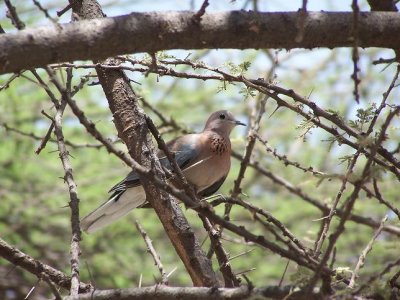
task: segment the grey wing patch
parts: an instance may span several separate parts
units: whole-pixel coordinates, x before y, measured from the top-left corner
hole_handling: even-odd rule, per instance
[[[127,176],[127,177],[118,183],[109,190],[109,193],[112,193],[110,198],[115,197],[116,202],[125,190],[129,188],[139,186],[140,184],[139,177],[137,173],[133,169]],[[179,167],[182,169],[186,168],[197,156],[199,151],[190,145],[184,145],[177,151],[172,151],[175,155],[175,159]],[[167,157],[164,156],[159,158],[162,167],[168,170],[172,170],[173,169]],[[168,145],[171,147],[175,141]]]
[[[178,165],[182,170],[189,166],[193,160],[197,157],[199,151],[190,146],[186,146],[181,149],[177,151],[172,151],[175,155],[175,159]],[[174,169],[173,168],[170,162],[167,157],[162,157],[161,159],[160,157],[160,162],[163,168],[165,168],[170,171]]]
[[[199,193],[201,197],[206,197],[210,196],[216,192],[221,186],[224,182],[226,178],[226,176],[223,177],[207,188]]]

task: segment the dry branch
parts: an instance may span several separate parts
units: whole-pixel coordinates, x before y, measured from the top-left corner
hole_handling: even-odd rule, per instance
[[[218,68],[214,68],[198,63],[194,63],[187,60],[176,59],[171,61],[160,61],[166,65],[189,65],[195,69],[202,69],[210,71],[217,74],[206,75],[193,73],[178,72],[171,68],[158,64],[156,72],[150,66],[145,64],[147,68],[139,67],[131,67],[123,65],[92,64],[90,65],[62,64],[57,66],[62,67],[87,68],[101,67],[108,70],[124,70],[135,71],[144,73],[153,72],[162,76],[170,76],[180,78],[192,78],[206,80],[217,80],[225,82],[241,82],[248,88],[254,89],[268,96],[277,102],[278,107],[286,107],[328,133],[340,144],[345,144],[357,150],[360,148],[361,142],[365,137],[365,133],[360,132],[350,126],[336,114],[325,110],[314,102],[290,89],[284,88],[261,79],[252,79],[244,77],[243,75],[235,76]],[[381,146],[376,150],[381,156],[373,156],[374,161],[387,170],[393,173],[400,181],[400,161],[391,153]],[[367,144],[362,146],[362,153],[368,157],[372,154]],[[297,104],[292,104],[284,100],[282,96],[287,96],[293,99]],[[126,60],[134,64],[144,64],[142,61]],[[297,102],[308,107],[310,111],[303,110]],[[347,139],[346,135],[350,136]]]
[[[51,26],[24,30],[18,33],[3,34],[0,38],[0,73],[14,72],[58,62],[91,59],[97,60],[112,56],[128,53],[151,52],[172,49],[189,49],[232,48],[238,49],[283,48],[287,49],[325,47],[353,47],[352,36],[353,13],[349,12],[308,12],[304,24],[304,34],[301,42],[295,42],[298,32],[298,20],[299,12],[269,13],[238,11],[230,12],[208,13],[202,16],[201,26],[193,22],[193,12],[136,13],[110,18],[78,21],[72,24],[64,24],[59,27]],[[361,12],[359,18],[358,31],[359,47],[400,48],[400,15],[392,12]],[[102,17],[98,14],[91,13],[91,18]],[[26,55],[28,50],[30,55]]]
[[[203,223],[203,225],[207,232],[209,236],[211,243],[211,247],[209,253],[211,250],[215,252],[220,268],[219,268],[221,272],[224,279],[224,286],[228,288],[231,287],[236,287],[240,285],[240,281],[234,273],[231,266],[228,254],[223,247],[220,239],[221,231],[213,227],[210,221],[205,217],[199,214],[199,216]]]
[[[43,272],[48,278],[50,280],[59,286],[65,289],[69,290],[71,287],[71,278],[60,271],[51,267],[51,266],[45,264],[24,253],[18,249],[13,247],[4,241],[5,240],[0,239],[0,257],[4,258],[14,265],[22,268],[35,275],[40,278]],[[91,286],[87,284],[80,282],[79,285],[79,292],[88,292],[91,290]]]
[[[55,136],[56,134],[60,159],[65,173],[64,178],[65,183],[68,185],[70,201],[69,204],[71,211],[71,229],[72,233],[70,250],[71,254],[71,284],[70,295],[78,295],[79,291],[79,265],[80,247],[81,235],[79,215],[79,200],[77,190],[77,186],[74,179],[72,165],[69,158],[69,153],[66,147],[62,126],[62,118],[67,101],[67,99],[71,97],[71,83],[72,77],[71,68],[67,74],[67,79],[66,88],[62,87],[61,84],[56,77],[51,68],[46,68],[52,82],[57,88],[62,95],[61,104],[57,109],[57,111],[53,121]]]
[[[97,67],[96,71],[114,117],[115,124],[120,136],[127,146],[131,157],[143,167],[153,172],[155,177],[159,178],[165,185],[165,175],[157,158],[148,128],[145,115],[138,104],[138,97],[131,88],[129,80],[122,70],[113,70]],[[175,200],[164,190],[147,177],[147,172],[139,173],[139,177],[146,193],[146,198],[153,207],[174,247],[185,266],[195,286],[217,286],[218,284],[215,274],[212,269],[210,260],[205,256],[193,231]],[[86,19],[104,17],[99,4],[94,0],[88,0],[77,3],[71,3],[73,10],[79,17]],[[103,22],[108,23],[110,19],[86,21],[99,24]],[[136,42],[141,39],[137,36],[134,40],[135,45],[142,45],[144,41]],[[109,59],[105,64],[114,64],[115,60]],[[114,43],[110,39],[107,44]],[[91,59],[95,59],[95,55],[91,55]]]
[[[269,298],[282,299],[290,294],[291,296],[286,299],[299,299],[304,294],[300,291],[293,291],[294,286],[288,286],[282,287],[272,286],[261,288],[255,288],[251,289],[246,286],[235,288],[211,288],[199,287],[195,288],[191,287],[177,287],[159,286],[155,286],[140,288],[104,290],[98,290],[92,293],[82,294],[77,297],[67,297],[63,300],[104,300],[108,299],[129,300],[149,300],[153,299],[162,300],[172,300],[179,299],[183,300],[187,299],[194,300],[239,300],[253,298],[251,299]],[[318,293],[313,295],[317,297]]]
[[[267,177],[275,183],[283,187],[293,194],[299,197],[317,208],[326,215],[330,210],[329,206],[308,195],[300,188],[295,186],[291,183],[281,177],[266,169],[260,166],[258,162],[250,161],[249,166],[254,169],[262,175]],[[350,214],[350,220],[374,228],[378,228],[381,224],[371,218],[355,214]],[[395,226],[388,225],[384,227],[383,231],[385,231],[395,235],[400,236],[400,228]],[[242,156],[234,151],[232,155],[235,159],[241,160]],[[336,214],[340,217],[344,213],[342,209],[337,209]]]
[[[165,271],[162,263],[160,257],[156,251],[152,243],[152,241],[145,230],[142,227],[138,221],[135,221],[135,224],[138,231],[139,231],[143,238],[147,246],[147,250],[151,255],[161,275],[161,283],[167,285],[168,285],[168,279],[167,274]]]
[[[366,247],[362,252],[360,256],[356,266],[352,274],[349,285],[347,286],[350,288],[354,288],[355,284],[355,280],[358,275],[359,270],[363,267],[366,257],[366,256],[372,249],[373,244],[382,231],[384,224],[388,218],[387,214],[382,220],[380,226],[375,233],[373,237],[369,242]]]

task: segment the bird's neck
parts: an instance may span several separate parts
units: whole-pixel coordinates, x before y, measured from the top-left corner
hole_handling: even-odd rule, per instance
[[[226,153],[230,153],[231,149],[231,145],[229,137],[229,134],[225,134],[218,131],[213,131],[209,130],[211,131],[207,131],[203,132],[206,133],[208,137],[208,144],[209,142],[211,152],[212,152],[218,155],[222,155]]]
[[[219,127],[210,127],[212,128],[207,128],[202,132],[209,132],[211,136],[212,135],[219,135],[219,136],[229,140],[230,132],[230,130],[223,129]]]

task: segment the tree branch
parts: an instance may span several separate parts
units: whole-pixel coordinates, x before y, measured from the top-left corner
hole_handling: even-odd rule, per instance
[[[195,288],[191,287],[173,287],[156,285],[155,286],[140,288],[119,289],[107,290],[98,290],[92,293],[81,294],[77,297],[67,297],[63,300],[92,300],[115,299],[124,300],[147,299],[170,300],[180,299],[213,300],[222,300],[226,299],[235,300],[252,298],[251,299],[268,297],[269,298],[282,299],[289,295],[288,299],[302,299],[300,298],[304,293],[301,291],[294,291],[294,286],[287,286],[283,287],[271,286],[251,289],[246,286],[235,288],[219,288],[219,289],[200,287]],[[318,293],[313,295],[317,297]]]
[[[148,128],[145,114],[138,104],[138,97],[131,88],[129,80],[122,70],[111,70],[98,66],[96,69],[100,83],[103,88],[113,114],[116,127],[121,138],[127,145],[130,155],[134,160],[145,168],[152,171],[156,177],[165,183],[165,175],[157,158]],[[210,261],[205,255],[193,231],[174,198],[152,181],[143,173],[138,174],[146,193],[146,198],[153,207],[174,247],[185,266],[195,286],[217,286],[218,282]],[[85,0],[78,3],[71,3],[74,13],[83,18],[104,17],[99,4],[94,0]],[[141,45],[145,42],[138,38],[133,39],[135,45]],[[104,63],[112,65],[116,63],[114,59],[109,59]],[[94,20],[89,22],[101,23],[105,20]],[[112,19],[105,19],[106,24]],[[109,40],[108,44],[113,41]]]
[[[366,256],[372,249],[372,247],[375,241],[382,231],[384,224],[388,218],[387,214],[382,220],[380,226],[375,233],[373,237],[369,242],[366,247],[362,252],[357,263],[355,268],[352,274],[349,285],[347,286],[350,288],[354,288],[355,284],[355,280],[358,275],[359,270],[362,268],[365,262]]]
[[[13,264],[13,265],[18,266],[39,277],[44,273],[50,280],[59,286],[65,289],[69,290],[71,287],[71,278],[60,271],[51,267],[51,266],[45,264],[24,253],[18,249],[13,247],[4,241],[5,240],[0,239],[0,257],[4,258]],[[89,292],[92,286],[81,282],[79,284],[79,292]]]
[[[299,12],[269,13],[238,11],[229,12],[208,13],[202,16],[201,26],[192,21],[193,12],[137,13],[109,18],[86,20],[59,26],[49,26],[23,30],[17,33],[3,34],[0,38],[0,48],[2,52],[0,59],[0,73],[14,72],[57,62],[91,59],[95,60],[126,53],[153,52],[171,49],[190,49],[229,48],[239,49],[260,48],[283,48],[287,49],[325,47],[353,47],[352,35],[353,12],[307,12],[302,42],[295,42],[298,31],[297,25]],[[400,48],[400,15],[392,12],[362,12],[359,17],[358,46],[364,48],[369,47]],[[98,14],[92,14],[91,18],[102,17]],[[28,50],[31,55],[26,55]]]
[[[69,158],[69,153],[66,147],[62,126],[62,118],[65,107],[67,103],[67,98],[71,98],[71,83],[72,77],[71,68],[67,74],[67,88],[62,87],[51,68],[46,68],[52,82],[57,88],[62,95],[61,104],[58,108],[53,122],[55,135],[56,134],[60,160],[61,160],[65,173],[64,178],[65,183],[68,185],[70,200],[69,204],[71,211],[71,229],[72,233],[70,250],[71,254],[71,284],[70,295],[78,295],[79,291],[79,265],[80,247],[81,235],[79,215],[79,200],[77,190],[77,186],[74,179],[72,165]]]
[[[152,241],[145,230],[143,228],[137,220],[136,219],[135,224],[137,229],[142,236],[145,242],[147,247],[147,251],[150,253],[153,258],[155,264],[159,270],[159,271],[161,275],[161,284],[168,285],[168,277],[166,272],[165,271],[160,257],[156,251],[152,243]]]

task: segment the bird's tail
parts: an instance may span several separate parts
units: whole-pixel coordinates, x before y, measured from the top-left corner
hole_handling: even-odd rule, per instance
[[[88,233],[92,233],[108,225],[129,213],[133,209],[142,205],[146,200],[145,192],[142,186],[136,186],[138,187],[129,188],[121,193],[117,193],[113,195],[110,199],[92,212],[86,216],[81,220],[81,227],[84,231]]]

